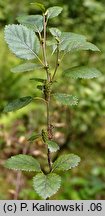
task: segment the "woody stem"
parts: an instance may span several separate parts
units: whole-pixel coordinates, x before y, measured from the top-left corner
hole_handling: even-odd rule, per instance
[[[45,67],[45,69],[47,76],[47,83],[50,83],[51,81],[51,76],[49,72],[48,61],[47,63],[46,48],[46,31],[47,21],[47,17],[45,13],[43,16],[44,22],[43,20],[44,31],[44,35],[42,47],[43,51],[43,55]],[[50,91],[46,94],[48,94],[47,101],[47,105],[46,103],[47,109],[47,126],[48,138],[51,139],[52,129],[51,130],[50,115]],[[49,149],[47,150],[48,152],[47,151],[48,163],[49,167],[50,173],[52,169],[51,160],[51,154]]]

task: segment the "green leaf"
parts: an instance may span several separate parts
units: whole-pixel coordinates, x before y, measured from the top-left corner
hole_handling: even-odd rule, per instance
[[[15,72],[21,72],[32,71],[33,70],[42,68],[42,65],[40,65],[33,63],[26,63],[22,64],[11,69],[11,72],[17,73]]]
[[[28,139],[28,141],[32,142],[33,141],[39,138],[40,137],[42,136],[39,134],[35,134],[33,133]]]
[[[19,154],[20,155],[13,156],[6,161],[5,166],[7,168],[16,170],[27,171],[32,171],[41,172],[40,164],[39,163],[36,159],[29,155]]]
[[[53,164],[52,171],[63,171],[68,170],[77,166],[80,161],[80,157],[76,155],[72,154],[68,154],[66,155],[61,155]]]
[[[77,45],[77,48],[79,50],[87,50],[96,51],[100,51],[99,48],[95,45],[89,42],[85,42],[85,43],[82,44],[82,42],[79,46],[79,49]]]
[[[51,140],[50,142],[50,140],[45,143],[47,144],[50,151],[51,152],[55,152],[60,149],[59,148],[59,147],[57,143]]]
[[[56,93],[55,95],[54,93],[54,98],[59,102],[64,105],[72,106],[73,105],[77,105],[78,101],[78,98],[76,96],[65,94],[60,93]]]
[[[24,25],[27,26],[27,27],[32,29],[36,32],[42,32],[43,28],[43,16],[39,15],[30,15],[26,16],[21,16],[17,17],[17,19],[19,23]]]
[[[69,52],[68,48],[68,46],[70,50],[70,44],[71,46],[71,47],[75,48],[75,46],[73,47],[75,41],[76,45],[78,43],[85,43],[86,41],[86,37],[82,35],[69,32],[62,32],[59,38],[59,43],[60,41],[59,46],[59,50],[62,51]],[[54,43],[50,45],[53,45],[53,53],[56,51],[57,47],[57,45],[53,42]]]
[[[56,6],[48,8],[47,13],[48,11],[48,19],[49,19],[53,18],[57,16],[62,12],[63,8],[62,8],[58,6]]]
[[[61,34],[60,41],[60,51],[70,52],[82,50],[89,50],[96,51],[100,51],[95,45],[86,41],[86,37],[82,35],[77,34],[69,32],[64,32]]]
[[[45,12],[45,8],[43,4],[35,2],[36,3],[30,3],[33,4],[39,9],[43,12]]]
[[[64,47],[60,46],[60,50],[64,50],[66,53],[69,52],[77,51],[82,50],[87,50],[96,51],[100,51],[94,44],[87,42],[86,42],[78,41],[80,42],[72,40],[69,42],[70,43],[66,45],[65,43],[65,49],[64,46],[62,46]]]
[[[13,101],[8,104],[7,105],[4,109],[4,112],[9,112],[18,110],[26,106],[31,102],[32,102],[33,98],[34,97],[29,96],[25,96],[27,97],[24,97],[17,99]]]
[[[40,43],[37,37],[33,31],[24,26],[20,25],[16,25],[12,24],[14,25],[9,25],[5,27],[5,39],[10,49],[16,56],[21,58],[24,59],[32,59],[36,58],[40,48]]]
[[[60,51],[65,51],[63,50],[67,49],[68,45],[70,48],[70,44],[75,43],[73,42],[78,43],[82,42],[80,43],[86,42],[86,37],[82,35],[77,34],[69,32],[62,32],[60,39],[60,48],[59,46]]]
[[[70,69],[65,70],[63,76],[69,78],[75,78],[73,79],[81,78],[88,79],[98,77],[102,75],[100,71],[98,69],[94,68],[92,68],[84,66],[79,66],[81,67],[68,68]]]
[[[45,199],[53,195],[57,192],[60,187],[61,183],[61,177],[58,175],[54,173],[51,173],[47,175],[45,175],[41,173],[42,174],[37,174],[33,179],[33,183],[35,191],[44,199]]]
[[[59,38],[61,35],[61,31],[59,29],[55,28],[50,28],[49,30],[52,35]]]
[[[70,32],[62,32],[60,39],[62,43],[64,40],[66,42],[67,40],[67,42],[74,39],[75,40],[82,41],[86,41],[86,37],[83,35]]]
[[[37,78],[30,78],[31,81],[35,81],[43,83],[45,82],[45,79]]]

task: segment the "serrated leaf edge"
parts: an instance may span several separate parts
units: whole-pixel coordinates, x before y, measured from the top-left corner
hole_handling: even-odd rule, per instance
[[[91,79],[96,78],[102,75],[102,73],[100,71],[93,67],[91,68],[92,67],[87,67],[87,69],[93,70],[97,70],[98,74],[94,73],[94,74],[91,75],[93,76],[89,77],[87,75],[87,77],[83,75],[82,76],[80,75],[82,77],[78,77],[72,74],[71,75],[70,72],[69,72],[65,72],[71,69],[72,70],[72,69],[76,69],[77,68],[78,70],[79,66],[76,66],[78,67],[69,68],[65,70],[62,76],[65,78],[78,79]],[[80,68],[83,69],[83,68],[84,67],[85,70],[85,66],[84,65],[82,68],[81,65]],[[67,73],[69,74],[67,77]],[[72,71],[71,72],[72,73],[73,73]],[[75,70],[74,72],[75,73]]]
[[[87,77],[82,77],[84,76],[80,77],[75,78],[77,77],[72,77],[72,76],[69,78],[77,80],[75,79],[92,79],[97,78],[97,76]],[[66,78],[68,78],[67,76]]]
[[[71,106],[76,106],[78,104],[79,100],[77,97],[78,96],[75,96],[63,93],[58,93],[56,94],[57,93],[53,94],[53,95],[55,99],[56,100],[57,100],[56,97],[57,94],[61,94],[65,96],[73,96],[73,100],[75,101],[74,105],[73,103],[68,106]],[[58,102],[63,104],[63,103],[58,100]],[[64,106],[67,106],[69,105],[67,104],[68,105],[65,104]]]
[[[56,190],[51,196],[43,197],[42,196],[36,189],[34,183],[34,179],[36,176],[33,177],[33,187],[37,194],[44,199],[47,198],[51,197],[52,196],[57,193],[61,186],[61,182],[62,182],[61,176],[57,175],[59,174],[53,173],[54,174],[57,176],[59,176],[59,185]]]
[[[37,169],[37,171],[30,169],[31,170],[25,169],[19,169],[13,168],[9,168],[6,166],[4,166],[10,170],[21,171],[34,172],[42,173],[41,172],[43,171],[38,171]]]
[[[66,171],[73,168],[77,167],[81,160],[82,159],[78,156],[77,156],[79,160],[76,165],[74,165],[71,167],[67,169],[61,169],[61,171]],[[60,171],[60,169],[55,168],[53,169],[52,167],[52,173],[55,169],[56,170]],[[73,153],[73,155],[74,155],[74,154]]]
[[[10,50],[13,54],[19,58],[24,59],[24,58],[18,56],[11,48],[7,40],[6,39],[6,29],[10,26],[14,25],[17,26],[21,26],[25,28],[29,31],[32,31],[35,35],[35,32],[31,29],[30,29],[25,26],[21,24],[8,24],[10,25],[6,25],[4,31],[4,38],[6,42],[7,43]],[[37,59],[37,55],[38,57],[37,53],[32,50],[27,44],[23,42],[29,49],[33,54]],[[31,58],[26,58],[27,60],[31,60],[35,58],[33,57],[34,58],[29,59]],[[37,36],[36,35],[36,37],[37,37]],[[20,40],[21,40],[21,39],[20,38]]]
[[[18,156],[16,155],[14,156],[10,156],[12,157],[8,158],[4,165],[4,167],[9,169],[10,170],[23,171],[32,172],[36,172],[41,173],[42,171],[39,163],[39,165],[40,170],[34,170],[36,169],[32,170],[34,169],[28,169],[30,170],[23,168],[25,169],[12,168],[8,167],[8,165],[6,165],[6,162],[10,159],[15,158],[13,157]],[[31,155],[27,155],[25,156],[30,156],[33,157]],[[33,159],[37,160],[34,158],[33,158]],[[38,161],[36,162],[40,163]],[[21,155],[20,153],[19,155]],[[23,155],[24,155],[24,154],[23,153]]]

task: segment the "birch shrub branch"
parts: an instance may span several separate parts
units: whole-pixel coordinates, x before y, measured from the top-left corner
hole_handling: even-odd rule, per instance
[[[24,96],[11,102],[4,108],[4,112],[10,112],[18,110],[22,108],[35,101],[35,99],[39,99],[45,102],[46,109],[47,115],[46,126],[46,130],[43,129],[39,134],[33,134],[27,141],[31,142],[38,138],[42,139],[42,141],[45,145],[47,149],[47,155],[49,171],[48,173],[43,172],[39,163],[38,160],[29,155],[22,154],[14,156],[10,158],[6,161],[5,166],[10,169],[25,171],[32,171],[36,174],[33,180],[33,186],[35,190],[43,199],[47,199],[51,196],[57,192],[61,185],[61,178],[58,172],[64,172],[77,166],[80,161],[80,157],[74,154],[60,155],[53,163],[51,153],[60,150],[59,145],[54,141],[51,121],[50,114],[51,101],[52,97],[56,100],[63,105],[68,106],[74,106],[78,104],[78,99],[76,96],[58,92],[59,93],[52,93],[53,89],[53,84],[56,80],[57,71],[62,62],[65,55],[68,55],[68,53],[76,52],[80,50],[84,50],[99,51],[99,49],[93,44],[87,41],[85,36],[69,32],[62,32],[57,28],[48,28],[49,20],[57,16],[62,12],[62,8],[57,6],[51,7],[46,10],[43,4],[35,3],[35,6],[39,7],[42,12],[42,15],[37,15],[21,16],[17,18],[17,19],[20,24],[15,25],[15,24],[5,26],[5,40],[11,52],[21,59],[27,60],[27,64],[26,62],[10,70],[14,73],[19,73],[34,71],[40,69],[39,78],[34,77],[30,79],[41,84],[37,86],[42,92],[42,98],[38,98],[31,95]],[[79,65],[81,66],[71,68],[67,68],[63,73],[63,77],[70,79],[76,79],[80,78],[87,79],[98,77],[101,75],[101,72],[95,68],[88,67]],[[53,74],[51,71],[51,66],[48,62],[46,50],[47,50],[47,46],[51,46],[52,49],[52,53],[56,55],[56,59],[55,66],[53,69]],[[47,41],[47,28],[52,37],[52,41]],[[46,75],[46,79],[41,79],[41,70],[44,70]],[[42,51],[42,55],[40,55],[40,50]]]

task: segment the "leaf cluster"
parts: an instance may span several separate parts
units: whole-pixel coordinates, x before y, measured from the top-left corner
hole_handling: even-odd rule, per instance
[[[39,162],[36,159],[29,155],[24,155],[20,154],[20,155],[13,156],[6,161],[5,166],[7,168],[15,170],[28,171],[38,172],[34,178],[33,177],[33,182],[34,188],[39,195],[43,198],[45,199],[51,196],[57,192],[61,185],[61,177],[57,174],[55,173],[58,171],[64,171],[72,168],[76,166],[77,166],[80,161],[80,158],[76,155],[72,154],[64,155],[60,156],[53,164],[53,167],[52,172],[46,175],[42,172]],[[53,149],[53,145],[51,148]]]

